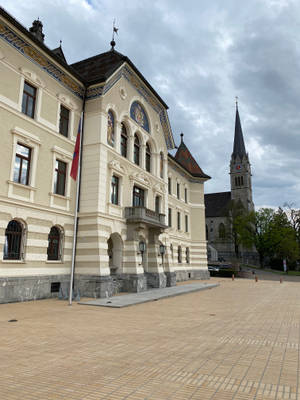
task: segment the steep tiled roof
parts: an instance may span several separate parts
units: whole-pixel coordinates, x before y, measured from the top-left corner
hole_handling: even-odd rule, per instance
[[[196,161],[193,157],[189,150],[186,146],[182,139],[179,147],[176,153],[174,158],[177,162],[179,164],[192,175],[196,177],[207,178],[205,179],[210,179],[211,177],[205,174],[200,167]]]
[[[214,193],[206,194],[204,195],[205,203],[205,213],[206,217],[218,217],[225,216],[226,212],[227,209],[231,200],[231,192],[221,192],[219,193]]]

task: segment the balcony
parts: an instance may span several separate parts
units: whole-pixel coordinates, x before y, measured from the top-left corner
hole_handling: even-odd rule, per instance
[[[127,221],[127,223],[142,223],[146,224],[151,227],[158,227],[166,230],[167,226],[165,223],[165,214],[158,213],[152,210],[142,207],[137,206],[135,207],[125,207],[125,217]]]

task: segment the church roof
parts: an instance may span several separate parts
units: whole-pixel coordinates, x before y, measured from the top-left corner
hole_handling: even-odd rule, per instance
[[[158,99],[166,109],[169,109],[167,105],[144,77],[135,66],[128,57],[127,57],[113,49],[109,51],[89,58],[70,65],[81,77],[84,81],[86,85],[90,85],[98,83],[105,82],[122,64],[126,62],[134,71],[141,79]]]
[[[244,141],[239,114],[238,107],[236,107],[235,131],[234,141],[232,157],[235,159],[238,155],[242,160],[243,156],[247,156]]]
[[[230,191],[228,192],[223,192],[206,194],[204,195],[205,205],[205,213],[206,217],[221,217],[225,216],[226,212],[227,209],[231,200],[231,193]]]
[[[203,178],[210,179],[211,177],[205,174],[200,167],[194,158],[185,144],[182,138],[181,143],[174,157],[171,156],[171,158],[175,159],[176,162],[193,176]],[[183,137],[183,133],[182,135],[181,137]]]

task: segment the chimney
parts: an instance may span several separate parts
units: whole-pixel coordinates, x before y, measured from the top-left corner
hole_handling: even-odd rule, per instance
[[[29,30],[37,39],[43,43],[44,41],[44,36],[45,36],[42,31],[43,30],[43,26],[42,22],[38,19],[33,21],[32,26]]]

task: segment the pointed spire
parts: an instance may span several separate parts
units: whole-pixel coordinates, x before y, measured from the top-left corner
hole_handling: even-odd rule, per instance
[[[239,156],[242,160],[243,156],[247,156],[247,155],[244,142],[243,134],[240,120],[238,108],[238,104],[237,97],[236,98],[236,111],[235,128],[235,132],[233,150],[232,157],[235,158]]]

